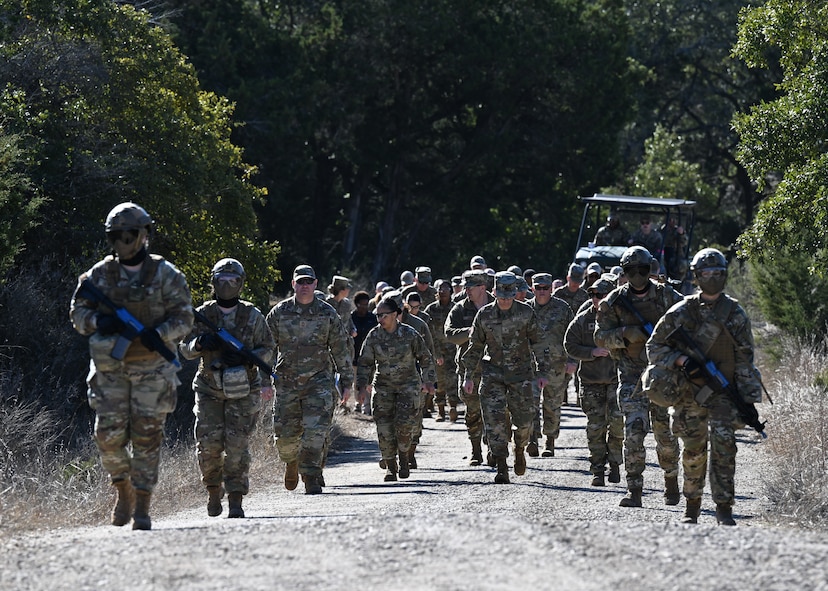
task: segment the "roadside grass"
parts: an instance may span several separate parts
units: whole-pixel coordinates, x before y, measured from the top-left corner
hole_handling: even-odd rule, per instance
[[[58,435],[53,433],[49,414],[31,405],[6,404],[0,406],[0,449],[3,461],[0,471],[0,538],[12,533],[64,527],[108,525],[110,512],[115,500],[115,492],[101,466],[96,447],[90,438],[80,451],[60,448]],[[194,442],[189,440],[163,445],[158,482],[153,494],[150,516],[159,517],[185,509],[206,505],[207,497],[205,488],[201,483]],[[284,468],[273,441],[270,413],[267,409],[260,414],[250,445],[252,460],[250,473],[251,491],[273,484],[282,484]],[[335,415],[331,448],[335,450],[344,425],[340,415]]]

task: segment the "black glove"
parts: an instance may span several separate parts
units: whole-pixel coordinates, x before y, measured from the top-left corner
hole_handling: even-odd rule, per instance
[[[200,335],[197,339],[197,345],[204,351],[219,351],[222,347],[222,340],[214,333],[211,332]]]
[[[705,380],[705,375],[701,365],[694,359],[688,357],[683,366],[682,369],[689,380],[693,381],[696,380]]]
[[[96,316],[96,331],[103,336],[107,336],[119,333],[125,328],[124,323],[115,315],[104,314],[98,313]]]
[[[154,351],[158,351],[160,347],[164,347],[165,346],[159,334],[155,329],[145,328],[139,335],[142,344],[148,349]]]
[[[233,350],[229,350],[222,354],[222,363],[227,367],[231,367],[240,366],[246,364],[248,360],[242,352]]]

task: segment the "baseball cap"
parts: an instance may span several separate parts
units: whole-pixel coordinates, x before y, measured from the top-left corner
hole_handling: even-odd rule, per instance
[[[307,278],[316,279],[316,275],[312,267],[308,265],[300,265],[295,268],[293,275],[293,281],[297,280],[301,278]]]
[[[476,255],[471,258],[469,268],[473,268],[477,266],[484,267],[484,269],[487,265],[485,260],[481,255]]]
[[[553,278],[551,274],[543,272],[533,274],[532,279],[531,277],[533,285],[538,285],[551,286],[553,282]]]
[[[502,271],[495,274],[495,295],[500,298],[512,298],[516,296],[518,290],[517,287],[517,278],[514,273],[507,271]]]
[[[486,285],[487,279],[487,274],[481,270],[471,270],[463,273],[462,282],[463,287],[471,287],[481,285]]]
[[[594,262],[589,264],[586,270],[587,274],[591,274],[595,273],[600,275],[602,273],[602,269],[600,264],[596,262]]]
[[[568,275],[575,279],[579,279],[577,280],[583,279],[584,273],[584,269],[579,265],[573,262],[568,269]]]

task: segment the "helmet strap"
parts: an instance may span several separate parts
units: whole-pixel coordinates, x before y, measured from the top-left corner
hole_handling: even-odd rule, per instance
[[[119,258],[119,263],[126,266],[135,266],[141,264],[147,256],[148,253],[146,247],[142,247],[134,256],[128,259],[123,259]]]

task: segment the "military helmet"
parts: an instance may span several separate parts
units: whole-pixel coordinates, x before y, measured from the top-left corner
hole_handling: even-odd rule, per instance
[[[699,251],[693,258],[691,264],[691,269],[694,274],[696,283],[703,293],[710,295],[715,295],[723,291],[727,278],[727,268],[728,264],[726,258],[719,250],[712,248],[706,248]]]
[[[211,283],[218,299],[223,300],[231,300],[238,297],[243,286],[246,274],[242,265],[238,260],[231,258],[223,258],[216,263],[213,268],[211,274]]]
[[[637,266],[647,266],[649,267],[653,258],[650,252],[645,248],[641,246],[632,246],[624,251],[620,260],[620,266],[624,269]]]
[[[125,202],[118,205],[111,210],[107,216],[105,223],[105,231],[109,232],[121,230],[130,230],[146,228],[149,231],[153,223],[152,218],[144,208],[132,202]]]
[[[712,248],[706,248],[699,251],[693,258],[691,264],[691,270],[694,271],[705,269],[716,269],[727,270],[728,264],[726,258],[719,250]]]

